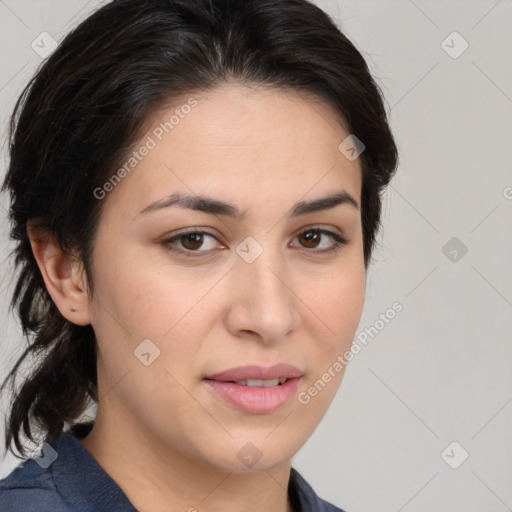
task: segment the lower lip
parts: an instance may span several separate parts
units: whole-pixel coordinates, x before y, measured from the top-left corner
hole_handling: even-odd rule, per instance
[[[290,378],[282,385],[264,388],[265,387],[250,387],[241,385],[231,382],[224,382],[212,380],[205,380],[206,384],[229,403],[239,409],[245,412],[257,414],[268,413],[274,411],[289,401],[291,397],[295,394],[300,378]]]

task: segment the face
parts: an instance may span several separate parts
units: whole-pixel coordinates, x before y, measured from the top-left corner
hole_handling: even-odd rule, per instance
[[[147,132],[134,147],[138,154],[119,179],[108,184],[92,256],[94,299],[90,304],[90,319],[97,338],[100,401],[97,418],[114,431],[134,433],[164,450],[214,468],[238,471],[274,468],[289,460],[312,433],[326,411],[340,383],[343,372],[335,363],[350,347],[363,309],[365,282],[360,204],[362,179],[360,160],[348,160],[337,148],[349,134],[326,104],[294,93],[229,84],[189,97],[152,117]],[[202,202],[186,198],[203,196]],[[274,379],[287,378],[283,385]]]

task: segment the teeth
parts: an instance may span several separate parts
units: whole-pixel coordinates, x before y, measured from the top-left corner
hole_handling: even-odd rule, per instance
[[[284,377],[268,380],[250,379],[237,381],[236,384],[251,387],[273,387],[286,382],[287,378]]]

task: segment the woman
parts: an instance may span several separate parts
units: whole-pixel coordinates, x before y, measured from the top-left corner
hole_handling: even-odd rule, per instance
[[[298,512],[340,509],[320,499],[291,464],[291,459],[313,432],[334,397],[345,368],[339,357],[350,348],[363,308],[366,275],[380,221],[382,192],[397,168],[397,152],[380,93],[361,55],[323,11],[305,0],[247,2],[239,0],[117,0],[102,7],[65,38],[27,87],[17,104],[11,126],[10,164],[3,188],[11,194],[12,234],[19,274],[13,300],[30,345],[5,380],[12,379],[27,356],[38,356],[37,365],[15,394],[6,426],[6,447],[27,455],[21,433],[42,443],[42,458],[26,460],[0,483],[1,510],[97,511],[237,510]],[[97,406],[94,421],[84,422],[83,412]]]

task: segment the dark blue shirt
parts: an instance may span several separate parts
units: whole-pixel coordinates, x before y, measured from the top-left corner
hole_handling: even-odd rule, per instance
[[[137,512],[121,489],[71,433],[66,433],[49,445],[55,450],[57,459],[53,460],[41,458],[38,463],[35,459],[26,459],[6,477],[0,481],[0,512]],[[319,498],[310,486],[294,468],[292,468],[288,487],[288,495],[294,512],[343,512],[342,510]],[[45,457],[49,456],[46,451]]]

